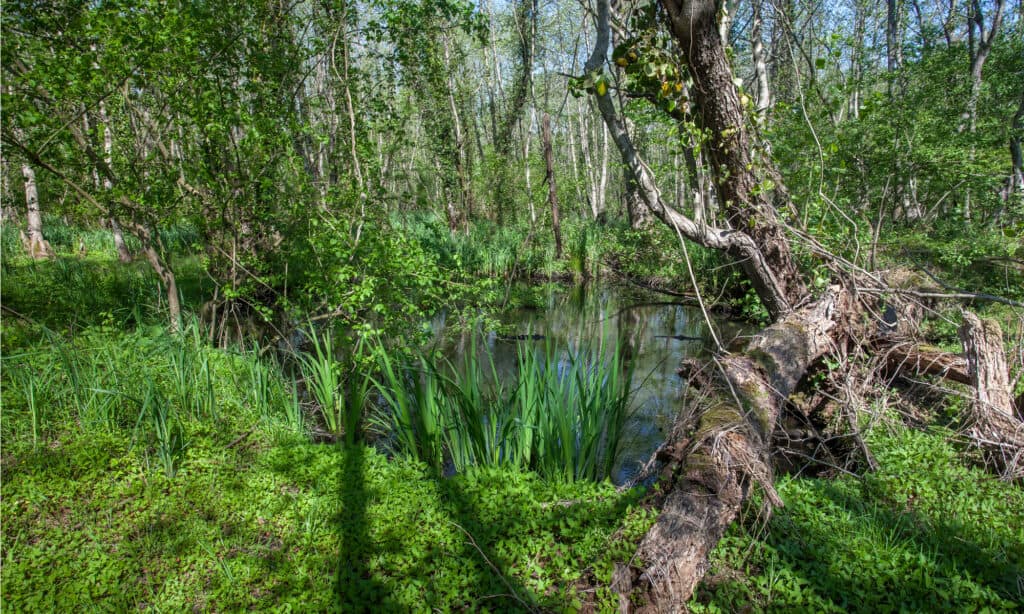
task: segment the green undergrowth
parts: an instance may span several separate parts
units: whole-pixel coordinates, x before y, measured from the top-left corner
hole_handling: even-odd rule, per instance
[[[300,439],[253,435],[240,445],[226,447],[227,434],[194,434],[185,466],[173,480],[144,468],[138,451],[125,436],[67,437],[33,453],[3,458],[3,600],[6,611],[78,611],[85,603],[96,609],[122,611],[129,609],[227,611],[242,609],[296,611],[427,611],[432,610],[505,611],[539,607],[558,610],[582,606],[573,584],[590,568],[609,574],[613,559],[624,556],[649,524],[649,516],[637,507],[638,492],[617,493],[609,484],[551,484],[530,474],[498,469],[479,470],[445,480],[434,479],[421,463],[387,459],[370,448],[312,444]]]
[[[0,276],[0,291],[6,311],[4,318],[19,317],[29,322],[58,330],[73,330],[99,324],[118,324],[124,328],[143,323],[167,323],[166,297],[157,277],[146,261],[139,260],[126,264],[120,263],[112,253],[103,253],[96,251],[84,258],[61,252],[53,259],[36,262],[22,256],[4,259]],[[209,280],[204,274],[200,258],[181,255],[173,259],[181,299],[185,305],[197,305],[214,293]]]
[[[1002,482],[980,469],[969,467],[948,440],[949,432],[885,431],[878,429],[867,438],[882,468],[859,479],[849,476],[832,480],[782,478],[776,486],[786,505],[766,523],[755,504],[749,508],[742,522],[732,527],[713,554],[711,568],[691,606],[694,612],[778,611],[861,612],[1020,611],[1024,606],[1024,489]]]

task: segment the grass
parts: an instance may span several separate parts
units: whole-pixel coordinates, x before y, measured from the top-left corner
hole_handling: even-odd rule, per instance
[[[449,461],[458,472],[474,466],[507,466],[536,471],[545,478],[564,481],[583,480],[601,481],[611,475],[628,411],[632,380],[617,347],[560,353],[549,344],[536,351],[525,345],[520,347],[517,381],[505,382],[498,376],[491,355],[481,357],[476,343],[472,343],[461,364],[456,365],[436,354],[421,355],[411,363],[402,363],[379,347],[380,377],[374,381],[385,405],[374,421],[393,436],[396,450],[423,461],[439,472]]]
[[[319,414],[328,433],[335,437],[344,436],[346,443],[353,444],[361,438],[363,415],[369,399],[371,380],[369,375],[357,372],[354,366],[362,364],[364,341],[358,340],[352,353],[346,358],[339,360],[336,354],[331,335],[313,330],[306,335],[311,341],[313,351],[300,353],[297,357],[306,387],[315,401]]]
[[[241,422],[294,430],[297,426],[292,393],[278,366],[262,361],[255,352],[225,352],[206,347],[197,324],[193,321],[180,334],[170,335],[159,327],[143,327],[127,334],[110,327],[90,327],[71,338],[45,329],[42,341],[18,348],[5,347],[2,363],[4,417],[0,430],[6,452],[21,453],[28,447],[36,450],[70,434],[124,434],[152,453],[167,472],[174,473],[189,430],[199,425]]]

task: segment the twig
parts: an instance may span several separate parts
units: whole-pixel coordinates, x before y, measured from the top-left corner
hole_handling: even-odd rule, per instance
[[[238,445],[252,434],[256,430],[255,426],[239,436],[227,445],[225,449],[231,449]]]
[[[464,533],[469,540],[471,545],[476,549],[486,562],[511,592],[511,596],[527,609],[532,612],[539,612],[539,609],[523,600],[518,594],[504,575],[491,561],[478,545],[472,535],[463,527],[459,524],[453,521],[448,521],[448,523],[454,526]]]

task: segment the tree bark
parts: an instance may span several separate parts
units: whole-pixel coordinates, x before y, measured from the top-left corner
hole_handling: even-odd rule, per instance
[[[644,537],[637,551],[643,569],[631,570],[628,584],[622,577],[626,569],[619,568],[618,588],[631,587],[631,597],[645,603],[638,611],[681,612],[706,570],[708,555],[734,520],[755,485],[762,488],[770,504],[783,505],[772,485],[770,453],[771,437],[785,402],[812,363],[831,348],[838,323],[849,308],[845,291],[833,286],[821,300],[785,316],[753,338],[742,354],[720,357],[710,371],[691,366],[687,372],[708,397],[697,415],[678,420],[668,440],[655,455],[666,464],[659,481],[666,495],[657,521]]]
[[[967,357],[971,379],[974,388],[967,429],[969,437],[983,452],[986,462],[998,469],[1004,479],[1017,480],[1024,478],[1024,424],[1018,417],[1009,382],[1001,331],[998,323],[992,320],[982,320],[972,313],[964,312],[962,325],[959,332]]]
[[[959,334],[965,350],[971,383],[974,388],[973,413],[979,415],[996,412],[1012,418],[1014,414],[1014,402],[1009,381],[1001,330],[997,322],[989,319],[983,320],[971,312],[964,312]]]
[[[109,220],[115,246],[118,256],[119,262],[126,264],[132,262],[132,256],[127,247],[120,225],[115,218],[110,218]]]
[[[25,197],[27,209],[27,236],[25,242],[25,249],[29,256],[37,260],[47,259],[53,257],[53,251],[49,243],[44,237],[42,229],[42,221],[35,172],[30,164],[24,163],[21,168],[24,184]]]
[[[113,169],[113,132],[111,122],[106,110],[105,101],[100,101],[98,108],[99,117],[103,132],[103,158],[108,169]],[[112,217],[109,220],[115,246],[119,261],[124,264],[131,262],[132,258],[124,239],[122,230],[116,219]],[[102,186],[105,191],[109,193],[113,190],[113,182],[109,175],[103,175]]]
[[[969,367],[966,359],[962,356],[939,349],[922,346],[912,342],[889,344],[885,351],[886,367],[890,373],[914,376],[929,375],[942,377],[963,384],[971,385],[973,381],[969,372]]]
[[[761,0],[753,0],[752,5],[753,14],[751,30],[752,46],[752,58],[754,66],[756,89],[755,111],[759,123],[763,124],[770,104],[771,96],[768,79],[767,65],[762,37],[762,21]]]
[[[556,183],[551,136],[550,115],[544,112],[542,123],[542,137],[546,169],[546,181],[548,185],[548,200],[551,210],[556,259],[562,259],[563,248]]]
[[[742,265],[770,314],[775,318],[785,314],[807,298],[807,288],[777,217],[774,203],[789,204],[788,197],[770,162],[754,162],[750,140],[738,94],[722,41],[717,30],[717,3],[712,0],[662,0],[669,18],[669,26],[684,56],[694,82],[692,90],[700,115],[700,122],[710,135],[708,151],[717,183],[717,192],[731,228],[749,235],[763,255],[775,277],[776,289],[769,288],[746,261]],[[774,193],[775,203],[768,198]]]

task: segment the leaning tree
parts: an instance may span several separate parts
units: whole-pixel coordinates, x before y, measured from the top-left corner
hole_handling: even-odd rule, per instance
[[[1006,477],[1021,478],[1022,472],[1016,460],[1024,446],[1024,429],[1011,408],[999,332],[969,316],[962,331],[968,358],[924,350],[899,335],[917,313],[912,299],[922,292],[906,280],[914,277],[867,271],[825,249],[813,237],[786,220],[794,207],[770,156],[756,148],[742,94],[736,87],[720,28],[724,10],[717,0],[661,0],[642,9],[651,27],[671,36],[643,35],[618,43],[611,56],[619,68],[640,60],[643,53],[664,54],[669,48],[679,69],[677,85],[662,77],[662,92],[682,94],[654,97],[666,113],[695,125],[709,161],[721,222],[717,227],[705,223],[703,215],[689,215],[662,197],[652,172],[631,140],[616,102],[615,71],[606,69],[611,39],[610,0],[596,0],[596,43],[580,81],[592,95],[642,200],[651,213],[685,239],[724,253],[742,269],[771,318],[772,324],[755,335],[741,352],[720,354],[710,365],[685,364],[683,370],[704,394],[699,409],[683,411],[651,466],[660,469],[659,518],[641,541],[634,566],[620,565],[612,583],[626,604],[640,602],[652,609],[671,612],[683,608],[707,567],[708,554],[734,520],[754,487],[760,487],[768,504],[783,505],[772,485],[773,436],[784,412],[796,410],[787,400],[813,366],[827,354],[882,353],[888,358],[879,364],[896,369],[942,374],[976,386],[973,429]],[[797,245],[832,271],[831,283],[816,294],[793,248]],[[854,449],[870,462],[870,451],[856,436],[856,421],[846,420]],[[665,62],[647,63],[646,76],[665,70]]]

